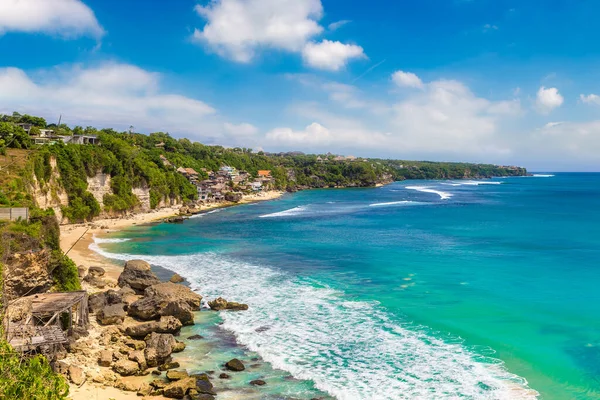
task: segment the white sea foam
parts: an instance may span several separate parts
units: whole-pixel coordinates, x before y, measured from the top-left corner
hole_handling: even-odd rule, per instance
[[[172,270],[187,278],[194,287],[202,288],[202,295],[210,299],[218,296],[250,304],[249,311],[234,313],[222,313],[223,328],[234,333],[238,341],[259,354],[276,368],[288,371],[296,378],[312,380],[318,388],[341,400],[370,399],[442,399],[456,398],[510,400],[536,398],[536,392],[528,388],[525,380],[506,371],[501,363],[478,356],[457,341],[451,343],[433,337],[420,328],[393,320],[376,302],[350,301],[341,292],[325,287],[317,282],[306,280],[263,266],[250,264],[214,254],[200,254],[176,256],[142,256],[122,254],[109,254],[94,243],[93,248],[106,257],[123,260],[139,258]],[[268,326],[267,330],[257,328]]]
[[[446,200],[451,198],[453,195],[452,193],[444,192],[445,191],[436,190],[426,186],[406,186],[405,188],[409,190],[415,190],[421,192],[429,193],[433,193],[439,195],[442,200]]]
[[[95,242],[96,243],[100,244],[107,243],[121,243],[126,242],[132,240],[129,238],[99,238],[94,236],[93,239]]]
[[[421,202],[410,201],[402,200],[404,201],[400,201],[386,202],[369,204],[369,207],[394,206],[392,205],[417,205],[426,204]]]
[[[534,174],[531,176],[536,177],[541,177],[546,178],[553,177],[556,175],[550,174]]]
[[[490,185],[498,185],[502,184],[502,182],[496,181],[478,181],[471,180],[467,181],[461,182],[441,183],[444,185],[453,186],[457,187],[458,186],[469,186]]]
[[[260,218],[267,218],[286,217],[293,216],[301,214],[306,211],[308,207],[306,206],[298,206],[284,211],[263,215],[261,215]]]

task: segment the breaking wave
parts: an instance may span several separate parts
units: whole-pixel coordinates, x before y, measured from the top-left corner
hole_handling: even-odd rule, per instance
[[[525,380],[507,371],[500,361],[487,357],[464,346],[460,340],[442,340],[429,333],[426,328],[412,325],[386,312],[377,302],[355,301],[347,299],[343,292],[326,287],[317,282],[279,271],[271,267],[251,264],[213,253],[173,256],[147,256],[107,253],[96,242],[90,247],[105,257],[121,260],[139,258],[171,270],[185,277],[196,291],[208,298],[219,296],[250,304],[249,311],[234,313],[222,313],[223,328],[235,334],[239,342],[258,354],[275,367],[290,372],[295,378],[312,380],[318,388],[341,400],[368,399],[439,399],[458,398],[500,400],[535,399],[538,393],[528,388]]]
[[[451,198],[454,195],[451,193],[433,189],[427,186],[406,186],[405,189],[411,190],[415,190],[421,192],[427,193],[431,193],[439,195],[442,200],[446,200]]]

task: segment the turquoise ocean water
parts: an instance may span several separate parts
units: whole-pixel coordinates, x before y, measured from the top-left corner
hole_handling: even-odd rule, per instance
[[[228,335],[270,363],[269,390],[277,392],[275,381],[288,382],[284,395],[309,398],[319,391],[341,399],[529,399],[600,399],[600,174],[552,174],[534,177],[504,178],[482,181],[409,181],[372,189],[314,190],[285,196],[280,200],[236,207],[200,215],[178,225],[164,224],[133,228],[96,244],[96,250],[116,260],[139,257],[182,274],[200,293],[210,298],[217,295],[250,304],[249,312],[212,314],[201,328],[205,335]]]

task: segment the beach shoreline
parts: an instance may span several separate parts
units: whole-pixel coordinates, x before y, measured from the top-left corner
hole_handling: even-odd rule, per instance
[[[66,224],[60,226],[60,242],[61,248],[73,261],[76,265],[88,267],[92,266],[104,268],[105,273],[103,277],[107,284],[106,288],[97,288],[82,280],[82,288],[91,293],[103,291],[117,286],[117,280],[123,269],[123,265],[117,264],[94,251],[90,247],[94,242],[94,237],[114,233],[133,226],[160,223],[171,217],[180,215],[180,207],[176,206],[145,213],[137,213],[124,217],[99,219],[90,223],[80,224]],[[107,385],[88,380],[79,386],[70,382],[70,393],[69,398],[76,400],[103,399],[126,400],[139,398],[135,392],[130,392]],[[263,201],[274,200],[281,197],[286,192],[276,191],[269,191],[258,194],[246,196],[236,203],[230,202],[213,203],[201,206],[199,214],[219,208],[223,208]],[[96,336],[100,334],[101,328],[95,323],[91,323],[89,331],[91,336]],[[164,398],[159,396],[151,398],[160,400]],[[138,377],[140,382],[145,377]],[[96,360],[90,360],[92,364]]]

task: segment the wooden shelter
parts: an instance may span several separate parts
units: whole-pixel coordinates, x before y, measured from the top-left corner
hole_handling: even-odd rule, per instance
[[[72,335],[74,326],[86,328],[89,322],[88,307],[88,295],[86,291],[74,291],[76,292],[45,293],[28,296],[19,299],[8,307],[6,326],[7,340],[17,351],[34,351],[40,348],[44,351],[50,351],[57,345],[67,343],[68,337]]]

